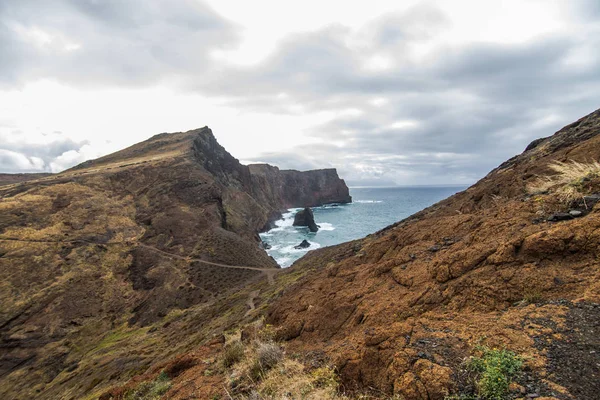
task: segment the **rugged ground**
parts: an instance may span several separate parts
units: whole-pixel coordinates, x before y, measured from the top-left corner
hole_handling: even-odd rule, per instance
[[[79,398],[112,381],[123,381],[178,348],[189,349],[197,334],[212,335],[202,326],[176,332],[166,328],[185,311],[195,306],[196,320],[211,325],[217,312],[225,314],[222,304],[234,304],[227,297],[252,282],[272,282],[274,274],[279,268],[261,247],[257,233],[286,207],[350,201],[347,187],[334,170],[302,172],[284,171],[268,166],[256,167],[269,173],[254,174],[220,146],[208,127],[189,132],[157,135],[147,141],[56,175],[18,178],[0,188],[0,397],[5,398]],[[291,178],[307,188],[287,184]],[[243,302],[240,317],[247,311]]]
[[[592,172],[562,184],[574,189],[572,198],[563,198],[564,187],[558,186],[536,191],[544,177],[553,175],[552,163],[576,161],[585,164],[600,159],[600,110],[547,138],[530,145],[527,151],[503,164],[471,188],[362,240],[323,251],[315,251],[298,261],[291,270],[311,267],[317,269],[287,291],[269,308],[268,321],[281,328],[290,350],[303,352],[322,350],[334,361],[348,391],[372,388],[379,393],[396,394],[406,399],[440,399],[449,394],[467,394],[474,390],[461,376],[461,361],[473,354],[476,345],[507,348],[524,357],[527,374],[532,381],[518,390],[515,396],[553,396],[560,399],[590,399],[596,397],[600,371],[600,348],[597,340],[600,296],[600,216],[596,196],[584,197],[600,191],[600,170]],[[547,221],[554,213],[581,210],[581,217],[555,222]]]
[[[600,232],[600,166],[593,163],[600,158],[600,110],[568,126],[551,137],[533,142],[524,153],[506,162],[471,188],[364,239],[312,251],[286,270],[255,271],[271,279],[245,280],[237,289],[188,307],[174,307],[164,316],[144,319],[144,301],[128,321],[118,320],[93,330],[103,341],[90,347],[80,340],[63,341],[52,347],[55,363],[42,359],[20,361],[27,367],[15,367],[0,387],[7,393],[28,393],[29,397],[125,399],[141,398],[202,399],[335,399],[358,398],[419,400],[426,399],[596,399],[600,372],[600,345],[598,338],[600,315],[600,269],[598,259]],[[205,256],[162,249],[151,257],[165,269],[195,259],[208,260]],[[23,323],[4,340],[4,346],[47,340],[49,336]],[[104,265],[120,265],[112,259],[97,259],[86,278],[96,286],[107,281],[92,274]],[[483,379],[494,361],[492,354],[514,370],[492,376],[493,381]],[[15,217],[12,226],[31,217],[26,211]],[[485,387],[500,388],[505,380],[507,391],[484,392]],[[36,283],[38,275],[18,273]],[[267,167],[261,182],[273,179]],[[125,204],[117,203],[110,210],[126,210]],[[158,241],[147,240],[144,245],[156,247]],[[269,219],[265,217],[253,224],[256,228]],[[106,258],[115,251],[107,245]],[[10,257],[24,250],[18,246]],[[211,262],[235,261],[216,258]],[[149,279],[155,275],[136,273]],[[240,213],[239,226],[245,221]]]
[[[525,152],[503,164],[471,188],[361,240],[313,251],[274,277],[274,286],[263,282],[242,289],[237,300],[228,299],[239,306],[249,295],[253,304],[239,321],[230,320],[224,324],[228,344],[203,339],[207,345],[171,361],[179,366],[184,356],[193,359],[183,373],[172,373],[168,360],[127,383],[105,392],[102,398],[126,398],[145,382],[153,382],[162,370],[170,380],[163,398],[185,399],[200,398],[279,399],[288,398],[467,399],[485,398],[480,372],[472,367],[475,360],[485,360],[485,354],[507,354],[519,370],[506,381],[507,390],[490,399],[571,399],[586,400],[596,398],[600,373],[600,343],[598,339],[600,312],[600,269],[597,256],[600,242],[600,216],[599,212],[600,168],[592,162],[600,158],[600,110],[533,144]],[[286,351],[278,366],[257,375],[252,373],[265,331]],[[315,378],[325,368],[332,368],[338,377],[336,395],[312,394],[330,387]],[[219,360],[228,360],[237,342],[230,337],[240,330],[243,350],[231,367]],[[289,368],[290,359],[301,363],[304,369]],[[559,172],[556,162],[565,162],[567,172]],[[574,210],[577,217],[558,214]]]

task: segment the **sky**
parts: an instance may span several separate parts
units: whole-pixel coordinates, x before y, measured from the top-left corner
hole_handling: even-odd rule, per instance
[[[244,163],[262,162],[300,170],[335,167],[351,186],[371,186],[467,184],[475,181],[508,158],[521,152],[531,140],[548,135],[600,107],[600,0],[458,0],[353,2],[332,0],[285,2],[278,0],[4,0],[0,2],[0,172],[58,172],[91,158],[97,158],[163,132],[175,132],[210,126],[221,145]]]

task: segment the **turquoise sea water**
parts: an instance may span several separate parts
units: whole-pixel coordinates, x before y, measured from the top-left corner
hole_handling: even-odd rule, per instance
[[[301,209],[291,209],[283,215],[283,219],[276,222],[276,227],[269,231],[261,234],[262,240],[272,246],[268,253],[283,267],[289,266],[308,251],[321,247],[333,245],[363,237],[411,215],[466,188],[457,186],[445,187],[430,187],[367,188],[351,188],[350,193],[354,199],[352,204],[329,205],[313,208],[316,223],[321,227],[317,233],[308,232],[308,228],[292,226],[295,213]],[[305,239],[311,243],[310,248],[299,250],[293,248]]]

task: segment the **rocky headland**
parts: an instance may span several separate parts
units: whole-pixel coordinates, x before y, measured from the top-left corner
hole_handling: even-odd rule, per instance
[[[105,348],[132,326],[147,330],[162,326],[175,314],[195,306],[211,304],[242,286],[271,276],[279,267],[261,246],[258,232],[284,208],[309,206],[336,201],[350,201],[347,187],[334,170],[310,171],[283,171],[267,165],[246,167],[221,147],[208,127],[187,132],[157,135],[146,141],[99,159],[86,162],[62,173],[48,176],[18,175],[3,178],[5,185],[0,187],[0,334],[0,392],[4,398],[79,398],[113,376],[149,365],[152,357],[142,354],[123,357],[102,355]],[[92,366],[102,358],[102,367]]]

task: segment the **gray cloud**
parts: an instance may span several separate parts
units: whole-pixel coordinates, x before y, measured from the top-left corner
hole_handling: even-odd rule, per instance
[[[24,154],[3,149],[0,149],[0,171],[15,172],[37,172],[44,171],[43,167],[44,167],[42,160],[34,157],[27,156]]]
[[[4,2],[0,9],[0,59],[10,60],[9,64],[1,67],[4,73],[0,78],[5,85],[24,82],[30,79],[49,77],[80,85],[104,85],[108,84],[133,85],[149,84],[166,79],[175,79],[182,75],[199,74],[209,66],[209,52],[214,49],[227,47],[238,42],[237,28],[201,3],[191,0],[182,0],[175,2],[164,0],[153,1],[133,0],[126,1],[60,0],[42,2],[31,0]]]
[[[308,111],[355,109],[362,110],[362,114],[353,116],[343,115],[313,130],[312,135],[326,142],[341,141],[345,146],[333,150],[326,146],[313,145],[305,152],[313,164],[326,160],[346,173],[355,184],[377,178],[404,183],[449,183],[472,182],[509,157],[522,151],[531,140],[551,134],[564,125],[600,107],[600,58],[579,63],[572,55],[597,47],[600,42],[592,36],[584,40],[576,35],[543,37],[520,44],[506,45],[490,43],[477,43],[455,47],[437,46],[435,56],[426,63],[413,64],[401,54],[393,53],[393,68],[373,72],[360,67],[365,58],[386,50],[391,44],[395,49],[419,42],[429,35],[406,35],[398,28],[402,15],[380,20],[366,52],[359,54],[346,45],[348,32],[331,28],[293,38],[255,69],[234,71],[234,79],[226,82],[236,87],[218,86],[215,90],[233,93],[235,105],[241,106],[253,98],[244,94],[244,87],[262,96],[262,101],[249,106],[255,108],[286,107],[276,93],[285,92],[288,104],[301,103]],[[446,19],[431,12],[411,13],[416,24],[420,15],[424,16],[423,25],[430,27],[430,32],[443,32],[447,24]],[[285,163],[286,157],[295,160],[302,147],[293,152],[262,156],[264,160]],[[370,103],[376,97],[385,97],[389,102],[378,107]]]
[[[88,141],[76,142],[58,132],[45,135],[44,143],[34,142],[27,139],[22,132],[5,129],[0,132],[0,171],[5,172],[55,172],[53,166],[57,161],[63,161],[65,167],[70,167],[76,162],[80,162],[85,160],[76,157],[84,146],[89,145]],[[73,160],[73,164],[67,165],[69,160]],[[68,158],[65,164],[65,158]]]
[[[540,36],[520,44],[474,42],[450,46],[441,40],[454,26],[440,10],[426,5],[374,19],[358,32],[336,24],[314,32],[289,35],[263,62],[250,66],[218,65],[208,55],[212,49],[234,47],[239,40],[237,27],[197,1],[187,0],[175,2],[57,0],[46,2],[23,0],[0,5],[0,60],[0,83],[7,85],[47,76],[78,85],[148,85],[160,80],[176,81],[179,87],[208,96],[226,97],[231,105],[243,110],[298,114],[329,110],[338,116],[308,132],[321,143],[295,147],[285,152],[258,155],[253,161],[267,161],[285,168],[305,169],[334,166],[353,183],[457,183],[474,181],[509,157],[523,150],[527,143],[536,138],[549,135],[561,127],[600,106],[600,59],[594,51],[600,47],[600,36],[592,34],[600,21],[598,1],[581,0],[568,3],[571,11],[563,17],[576,22],[579,32]],[[42,159],[45,164],[82,144],[64,143],[43,155],[40,149],[21,147],[6,150]],[[53,38],[44,45],[32,43],[38,29]],[[420,47],[429,49],[429,56],[416,61],[411,52]],[[383,57],[390,65],[369,69],[371,60]],[[64,50],[74,43],[82,47],[71,51]]]

